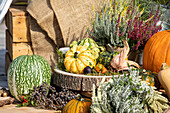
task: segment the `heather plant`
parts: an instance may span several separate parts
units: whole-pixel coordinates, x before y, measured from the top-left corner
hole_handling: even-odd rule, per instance
[[[106,44],[110,44],[114,46],[115,47],[123,47],[123,40],[128,39],[129,47],[130,45],[131,50],[135,51],[138,50],[142,51],[144,47],[149,38],[155,33],[161,30],[161,25],[157,26],[157,23],[160,21],[161,13],[158,6],[156,13],[154,8],[151,8],[153,9],[149,11],[147,7],[145,12],[144,5],[145,7],[145,0],[140,1],[138,0],[120,0],[122,1],[114,0],[109,3],[109,6],[105,5],[101,13],[95,13],[94,19],[92,22],[93,31],[87,30],[90,37],[94,39],[99,45],[101,45],[105,46]],[[153,5],[154,3],[150,1],[148,4]],[[147,17],[144,17],[145,16],[147,12]],[[146,12],[145,13],[145,14],[142,13]]]
[[[162,96],[160,92],[157,91],[147,83],[140,78],[138,69],[129,69],[129,74],[124,74],[124,76],[114,77],[113,75],[113,78],[107,81],[106,82],[104,77],[97,89],[95,89],[95,85],[93,85],[92,102],[91,109],[91,113],[162,113],[169,107],[168,103],[168,99]]]
[[[170,10],[170,1],[168,0],[135,0],[136,4],[136,5],[141,4],[141,7],[139,8],[145,8],[145,9],[142,15],[141,16],[143,20],[147,19],[148,15],[149,15],[151,10],[154,10],[152,11],[155,16],[157,8],[159,5],[160,9],[161,13],[162,13],[161,18],[163,19],[162,28],[163,26],[162,30],[166,30],[170,29],[170,12],[169,14]]]
[[[133,4],[133,0],[120,0],[122,1],[116,0],[111,1],[109,5],[110,6],[105,5],[101,13],[95,13],[94,20],[92,20],[92,25],[93,29],[91,32],[89,29],[87,30],[90,37],[94,39],[99,45],[101,45],[105,46],[106,44],[110,44],[116,47],[123,47],[123,40],[127,38],[127,32],[129,28],[128,23],[131,25],[135,19],[135,17],[138,18],[140,17],[143,11],[139,11],[139,6],[137,7]],[[133,29],[133,27],[129,27],[132,29]]]
[[[140,9],[141,11],[143,7],[145,9],[142,15],[141,16],[142,19],[145,20],[147,19],[149,14],[152,9],[156,4],[156,2],[157,0],[156,1],[150,0],[135,0],[135,4],[138,5],[140,4]],[[155,8],[155,10],[156,10],[156,9]],[[154,11],[154,13],[155,13],[155,12]]]
[[[133,22],[133,25],[128,24],[128,28],[133,27],[133,29],[128,29],[128,30],[127,34],[128,32],[129,45],[131,48],[131,50],[136,51],[141,51],[143,50],[146,43],[152,35],[156,33],[162,29],[161,25],[158,26],[157,24],[160,20],[161,14],[159,8],[158,8],[155,15],[153,15],[153,10],[151,11],[150,12],[148,16],[147,20],[143,20],[140,18],[135,17],[134,21]],[[131,23],[130,21],[133,21],[129,19],[129,23]]]

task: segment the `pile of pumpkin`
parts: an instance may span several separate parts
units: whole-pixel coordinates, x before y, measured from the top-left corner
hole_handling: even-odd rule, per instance
[[[128,58],[129,48],[127,41],[124,41],[124,49],[123,47],[121,51],[113,51],[113,50],[112,46],[111,49],[112,51],[107,51],[106,47],[102,46],[98,46],[96,42],[93,39],[89,38],[84,38],[78,41],[73,41],[70,45],[70,50],[68,50],[61,61],[60,64],[62,63],[64,64],[60,66],[64,66],[65,69],[61,69],[58,65],[59,69],[65,70],[65,71],[77,74],[83,74],[96,76],[101,75],[105,75],[105,76],[109,75],[110,76],[115,73],[113,72],[118,72],[121,70],[127,69],[128,67],[127,63],[129,63],[131,67],[131,65],[135,65],[136,67],[140,67],[136,62],[130,61],[126,58]]]
[[[114,61],[113,59],[114,57],[119,55],[121,53],[112,51],[110,54],[109,51],[106,51],[106,48],[102,46],[98,46],[95,41],[89,38],[85,38],[77,42],[73,41],[70,45],[70,49],[71,48],[66,54],[64,60],[64,65],[66,68],[66,70],[72,73],[82,73],[86,74],[95,72],[91,70],[95,69],[96,72],[100,72],[106,75],[105,73],[111,68],[116,69],[110,64]],[[156,85],[156,87],[160,88],[160,83],[166,91],[170,99],[170,87],[169,83],[170,79],[169,80],[167,74],[169,73],[165,74],[170,69],[165,70],[161,70],[162,63],[165,63],[170,66],[170,30],[164,30],[166,31],[161,31],[153,35],[146,44],[144,49],[143,56],[143,68],[148,71],[146,72],[142,72],[142,79],[148,81],[152,86]],[[127,44],[124,44],[124,49],[126,45]],[[128,61],[127,58],[124,60]],[[159,77],[158,75],[159,72]]]
[[[38,86],[42,83],[45,82],[49,85],[50,85],[51,79],[51,68],[47,61],[42,57],[37,55],[27,56],[29,55],[24,55],[15,59],[10,65],[10,66],[8,70],[8,84],[11,95],[15,97],[17,100],[21,101],[21,95],[25,94],[29,94],[33,87],[34,86]],[[86,38],[78,42],[74,42],[70,45],[71,49],[65,54],[64,63],[65,66],[68,72],[69,71],[75,73],[84,73],[84,69],[89,66],[90,68],[94,68],[96,71],[99,70],[99,72],[104,72],[105,69],[109,63],[113,57],[117,55],[120,53],[111,53],[111,56],[107,57],[101,56],[106,52],[107,52],[105,48],[103,47],[98,46],[94,41],[88,38]],[[169,99],[170,99],[170,78],[169,80],[170,74],[170,51],[169,47],[170,43],[170,30],[166,30],[168,31],[162,31],[155,34],[150,38],[145,47],[143,57],[143,67],[147,70],[149,70],[153,72],[159,73],[158,78],[162,86],[165,90]],[[97,58],[107,59],[105,63],[108,64],[106,65],[101,62],[97,62]],[[161,68],[162,63],[166,63],[168,65],[163,65],[162,71]]]
[[[66,69],[66,71],[73,73],[80,74],[85,74],[94,72],[91,70],[94,69],[98,72],[100,72],[105,73],[107,70],[105,66],[107,65],[107,61],[108,63],[110,62],[112,57],[113,57],[113,54],[110,54],[105,51],[106,50],[105,47],[99,46],[97,44],[93,39],[89,38],[86,38],[82,39],[77,42],[78,41],[73,41],[70,45],[70,50],[67,51],[65,55],[64,62],[63,62]],[[100,60],[99,59],[103,60],[99,63],[96,63]],[[102,65],[102,61],[104,61],[103,63]],[[106,65],[104,65],[105,63]]]

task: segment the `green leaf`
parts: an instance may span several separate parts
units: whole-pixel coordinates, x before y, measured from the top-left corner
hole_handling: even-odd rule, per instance
[[[26,104],[25,102],[21,105],[24,106],[28,106],[29,105],[28,101]]]
[[[32,105],[34,106],[35,103],[32,99],[31,104]]]
[[[17,104],[17,107],[22,107],[22,105],[21,104]]]

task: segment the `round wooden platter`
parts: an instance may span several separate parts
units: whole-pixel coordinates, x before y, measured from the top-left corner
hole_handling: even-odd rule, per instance
[[[89,76],[81,74],[75,74],[67,72],[57,69],[57,65],[56,68],[54,70],[53,79],[52,83],[57,86],[65,88],[72,90],[80,91],[81,93],[82,94],[86,96],[91,97],[91,93],[93,89],[91,88],[93,88],[93,84],[97,87],[98,87],[100,83],[103,78],[104,77],[106,81],[110,79],[110,78],[114,77],[113,76]],[[67,47],[62,47],[64,48],[60,48],[59,51],[63,51],[61,52],[65,53],[71,48]],[[116,77],[118,77],[118,75],[114,75],[115,78]],[[120,75],[120,76],[124,76],[122,75],[124,74]]]
[[[54,68],[53,83],[53,84],[58,86],[61,87],[73,90],[81,91],[86,92],[91,92],[93,87],[93,83],[96,87],[98,87],[100,83],[103,78],[104,77],[106,81],[110,79],[110,78],[114,77],[113,76],[89,76],[81,74],[75,74],[67,72],[57,69],[57,66],[55,70]],[[114,75],[115,78],[116,77],[118,77],[118,75]],[[120,75],[120,76],[124,76],[122,75],[124,74]]]

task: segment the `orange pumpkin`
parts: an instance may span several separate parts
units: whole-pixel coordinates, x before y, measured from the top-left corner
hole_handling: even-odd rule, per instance
[[[102,71],[100,72],[103,73],[107,72],[107,70],[104,66],[103,64],[98,63],[95,68],[96,71],[98,72]]]
[[[76,99],[74,99],[68,102],[64,107],[62,111],[62,113],[89,113],[90,112],[90,108],[92,101],[91,103],[91,99],[87,98],[83,98],[80,96]]]
[[[161,31],[153,35],[148,41],[145,46],[143,54],[143,68],[147,70],[149,70],[153,72],[157,72],[158,73],[160,71],[162,63],[167,63],[165,64],[170,65],[170,30],[164,30],[166,31]]]

